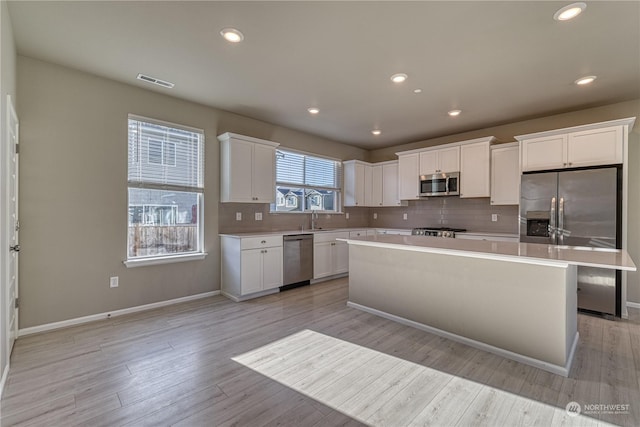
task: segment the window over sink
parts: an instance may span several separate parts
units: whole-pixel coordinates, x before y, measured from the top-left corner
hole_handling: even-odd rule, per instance
[[[341,212],[341,205],[342,161],[289,150],[277,149],[276,154],[276,202],[271,205],[271,212],[286,213],[322,212],[327,213],[336,213]]]

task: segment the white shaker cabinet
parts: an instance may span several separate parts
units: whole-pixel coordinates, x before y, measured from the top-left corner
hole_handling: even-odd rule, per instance
[[[344,170],[344,182],[345,186],[344,191],[344,206],[369,206],[372,202],[372,176],[371,165],[365,162],[353,160],[343,162]]]
[[[251,297],[259,296],[274,292],[283,284],[283,244],[281,235],[271,236],[240,238],[236,236],[222,235],[221,240],[221,266],[222,292],[230,298],[237,301]]]
[[[381,165],[382,169],[382,206],[405,206],[409,203],[400,199],[399,192],[399,161],[391,161],[389,162],[385,162]]]
[[[519,147],[517,143],[495,145],[491,149],[491,196],[490,201],[491,205],[518,205],[520,197],[520,184]]]
[[[419,153],[413,153],[411,154],[407,154],[399,155],[398,161],[399,197],[400,200],[415,200],[419,199]]]
[[[460,198],[485,197],[490,197],[490,142],[494,137],[490,137],[482,141],[461,145],[460,150]]]
[[[598,124],[588,125],[554,131],[543,132],[536,134],[523,135],[515,137],[521,142],[522,171],[529,171],[559,169],[623,163],[624,124],[611,126],[611,124],[617,121]]]
[[[348,243],[335,240],[338,238],[349,239],[349,232],[320,232],[314,234],[314,279],[319,279],[340,274],[344,274],[348,272]]]
[[[275,176],[276,148],[279,144],[272,142],[231,133],[227,133],[217,136],[220,142],[221,174],[220,180],[221,184],[220,198],[222,202],[271,203],[275,201]]]
[[[385,189],[384,184],[384,174],[383,165],[379,164],[371,165],[371,203],[369,206],[375,207],[378,206],[384,206],[383,202]],[[397,182],[397,176],[396,179]]]
[[[456,146],[443,149],[435,149],[421,152],[420,155],[419,175],[430,175],[438,173],[451,172],[460,172],[460,147]]]

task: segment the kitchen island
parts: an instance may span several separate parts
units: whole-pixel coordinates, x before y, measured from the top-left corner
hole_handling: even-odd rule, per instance
[[[417,236],[375,236],[345,240],[349,245],[349,306],[403,323],[564,376],[568,375],[579,337],[577,329],[577,265],[633,271],[637,269],[626,251],[508,242],[464,240]]]

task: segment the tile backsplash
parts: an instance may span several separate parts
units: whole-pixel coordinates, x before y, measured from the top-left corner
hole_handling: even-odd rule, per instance
[[[349,213],[349,219],[343,214],[320,214],[316,226],[323,228],[346,228],[369,227],[392,228],[439,227],[444,226],[467,229],[468,231],[506,233],[518,234],[518,205],[500,206],[491,206],[488,198],[461,199],[457,197],[435,197],[423,200],[410,201],[407,207],[364,208],[345,208],[345,213]],[[310,214],[289,214],[283,213],[275,214],[269,213],[269,204],[237,203],[219,203],[219,230],[221,234],[243,232],[293,230],[310,230]],[[255,220],[256,213],[262,214],[262,220]],[[497,214],[497,222],[491,221],[493,214]],[[241,216],[241,220],[235,220],[238,212]],[[405,213],[408,219],[403,219]]]

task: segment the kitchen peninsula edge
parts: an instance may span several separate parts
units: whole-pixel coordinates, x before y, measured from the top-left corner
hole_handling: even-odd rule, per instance
[[[348,306],[422,329],[453,340],[564,376],[568,376],[579,337],[577,329],[577,265],[586,265],[631,271],[637,269],[626,251],[506,242],[462,240],[407,236],[376,236],[367,238],[345,239],[349,246],[349,295]]]

